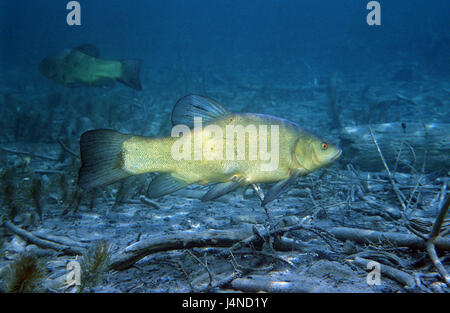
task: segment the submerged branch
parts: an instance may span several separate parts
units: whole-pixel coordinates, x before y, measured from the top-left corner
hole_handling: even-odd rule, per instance
[[[215,247],[228,248],[232,251],[245,246],[261,247],[264,242],[268,242],[270,236],[280,236],[285,233],[297,230],[304,230],[312,232],[320,237],[333,248],[331,241],[332,234],[326,234],[320,229],[299,224],[293,226],[281,228],[269,232],[261,233],[252,233],[248,230],[210,230],[199,232],[186,231],[173,234],[157,235],[137,242],[127,247],[119,254],[113,257],[109,270],[123,270],[132,266],[137,262],[148,255],[162,251],[181,250],[195,248]],[[274,250],[286,251],[286,241],[282,240],[276,240],[273,244]]]
[[[131,267],[138,261],[150,254],[165,251],[207,247],[230,247],[237,242],[241,241],[251,235],[251,234],[245,231],[231,231],[209,230],[210,231],[198,232],[187,231],[166,235],[157,235],[137,242],[125,248],[123,252],[113,257],[109,268],[113,270],[122,270]]]
[[[412,288],[416,285],[415,280],[413,276],[403,271],[401,271],[393,267],[384,264],[380,264],[380,272],[398,282],[407,288]],[[359,257],[354,258],[351,262],[357,265],[363,269],[367,269],[367,266],[371,260]]]
[[[58,159],[44,155],[38,154],[31,152],[17,151],[2,147],[0,147],[0,150],[9,153],[19,155],[23,155],[31,157],[35,157],[40,158],[45,160],[54,161],[58,161]]]
[[[405,204],[405,197],[398,188],[394,181],[392,177],[392,175],[386,162],[382,152],[374,135],[371,128],[369,127],[370,134],[374,144],[375,144],[377,150],[380,158],[382,162],[388,176],[389,180],[396,195],[401,206],[402,206],[403,212],[405,215],[407,212],[407,208]]]
[[[441,207],[439,214],[436,219],[428,239],[425,244],[428,253],[434,265],[443,279],[444,279],[445,283],[450,287],[450,277],[445,268],[442,264],[435,250],[435,246],[438,246],[438,242],[442,224],[443,224],[444,220],[449,208],[450,204],[450,196],[447,196],[445,201]]]
[[[25,230],[15,225],[9,221],[5,221],[4,226],[14,233],[19,236],[26,241],[30,243],[45,249],[51,249],[62,252],[68,255],[82,255],[86,250],[78,246],[71,246],[56,242],[56,237],[51,235],[51,241],[49,240],[40,238]],[[61,240],[67,244],[68,240]]]
[[[78,154],[74,152],[70,149],[63,143],[61,139],[57,139],[57,143],[61,146],[62,149],[74,157],[78,159],[80,158]]]
[[[408,247],[414,249],[426,250],[426,245],[424,240],[414,235],[392,232],[383,232],[371,230],[342,227],[336,227],[329,230],[329,232],[342,241],[350,240],[358,243],[369,244],[382,244],[395,245],[401,247]],[[449,251],[450,249],[450,238],[438,238],[435,243],[437,248],[442,250]]]

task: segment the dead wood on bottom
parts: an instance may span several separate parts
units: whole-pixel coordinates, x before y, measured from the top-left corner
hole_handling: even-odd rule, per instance
[[[358,243],[369,244],[395,245],[401,247],[408,247],[414,249],[426,250],[426,244],[424,240],[414,235],[392,232],[383,232],[371,230],[342,227],[330,228],[329,232],[333,234],[337,238],[343,241],[350,240]],[[436,248],[447,251],[450,250],[450,239],[446,238],[438,238],[435,243]]]
[[[121,253],[113,258],[109,268],[115,270],[122,270],[130,267],[138,261],[148,255],[156,252],[184,249],[207,247],[230,247],[234,244],[252,235],[247,231],[234,231],[208,230],[210,231],[198,232],[187,231],[174,234],[161,235],[153,236],[135,243],[129,246]]]
[[[264,239],[257,235],[253,234],[247,230],[212,230],[201,232],[197,232],[187,231],[174,234],[161,235],[153,236],[130,245],[112,259],[109,269],[116,270],[123,270],[128,268],[146,256],[158,252],[184,249],[213,247],[230,248],[233,250],[244,246],[248,246],[265,239],[265,237],[276,234],[281,235],[287,232],[302,229],[310,230],[313,228],[302,225],[297,225],[289,227],[275,230],[263,235]],[[412,235],[390,232],[383,232],[360,229],[341,227],[337,227],[329,230],[330,233],[340,240],[344,241],[349,240],[361,243],[372,244],[376,243],[394,245],[416,249],[426,250],[425,243],[422,239]],[[450,250],[450,240],[443,238],[439,238],[436,242],[436,248],[444,250]],[[280,246],[280,250],[286,250],[284,246]],[[274,248],[278,250],[277,244]],[[295,250],[295,245],[291,247]]]
[[[49,236],[44,239],[37,236],[15,225],[9,221],[4,222],[4,226],[27,242],[35,245],[45,249],[52,249],[63,253],[69,255],[81,255],[86,252],[86,248],[80,247],[81,243],[76,245],[71,241],[71,245],[65,245],[70,241],[66,238],[62,238],[59,241],[57,236]]]

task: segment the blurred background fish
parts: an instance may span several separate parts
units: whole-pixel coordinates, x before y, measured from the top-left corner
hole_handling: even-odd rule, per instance
[[[99,54],[97,48],[89,43],[72,49],[66,49],[52,56],[48,56],[41,61],[39,65],[39,70],[42,75],[54,81],[70,87],[90,86],[101,87],[109,87],[113,86],[116,80],[134,89],[138,90],[142,89],[139,74],[140,76],[141,60],[107,60],[99,58]]]

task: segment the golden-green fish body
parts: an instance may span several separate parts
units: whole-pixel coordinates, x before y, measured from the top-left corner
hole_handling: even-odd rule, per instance
[[[189,127],[178,124],[173,128],[171,136],[156,138],[121,134],[113,131],[105,130],[90,131],[81,136],[81,153],[83,165],[80,171],[80,185],[86,189],[107,184],[124,177],[154,172],[166,173],[149,186],[155,196],[160,196],[177,190],[194,183],[202,184],[219,183],[212,194],[214,198],[234,188],[251,184],[287,181],[294,175],[299,176],[305,175],[332,162],[340,156],[341,150],[334,145],[287,120],[268,115],[248,113],[241,114],[231,113],[213,102],[199,96],[189,96],[182,98],[184,102],[174,108],[174,112],[183,111],[181,120],[199,108],[212,111],[199,114],[207,122],[196,123],[196,115],[192,114],[194,121]],[[104,157],[109,164],[109,168],[104,168],[101,162]],[[110,154],[114,154],[113,161],[107,159]]]
[[[140,82],[139,75],[141,63],[139,60],[106,60],[98,57],[98,53],[95,47],[91,45],[85,45],[72,49],[66,49],[53,56],[45,57],[39,65],[39,71],[46,77],[54,81],[69,87],[88,86],[104,87],[113,85],[115,80],[119,81],[132,88],[139,90],[142,88]]]
[[[213,122],[221,130],[225,138],[211,138],[205,130],[205,126],[197,131],[195,130],[181,139],[177,137],[149,138],[133,136],[123,143],[123,149],[124,169],[133,174],[139,174],[151,172],[169,172],[190,183],[205,183],[229,181],[235,175],[245,178],[248,183],[273,182],[287,178],[297,164],[293,157],[295,146],[300,136],[306,135],[304,131],[288,121],[267,115],[251,114],[231,114]],[[239,139],[236,135],[230,138],[226,138],[226,126],[242,126],[243,128],[255,126],[256,134],[260,125],[266,125],[270,128],[276,125],[279,130],[279,162],[274,171],[262,171],[261,166],[269,162],[258,157],[254,160],[250,160],[249,154],[250,150],[250,141],[256,139],[257,147],[261,145],[258,135],[251,139],[247,132],[244,144],[245,157],[243,161],[237,159]],[[189,159],[174,160],[171,156],[171,148],[180,140],[179,146],[194,146],[196,137],[202,138],[202,160],[196,160],[192,150]],[[233,141],[231,154],[237,157],[233,159],[227,158],[227,144]],[[271,146],[271,138],[269,133],[267,146]],[[213,148],[218,146],[222,147],[221,151]]]

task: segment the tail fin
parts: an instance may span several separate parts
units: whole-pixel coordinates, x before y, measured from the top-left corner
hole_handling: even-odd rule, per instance
[[[140,72],[142,61],[140,60],[121,60],[122,68],[122,74],[117,80],[130,87],[137,90],[141,90],[142,88],[140,80]]]
[[[86,189],[90,189],[109,184],[132,175],[123,169],[123,163],[122,150],[123,142],[131,137],[111,130],[101,129],[85,132],[81,135],[80,142],[80,149],[82,165],[79,171],[79,179],[78,183],[81,188]]]

